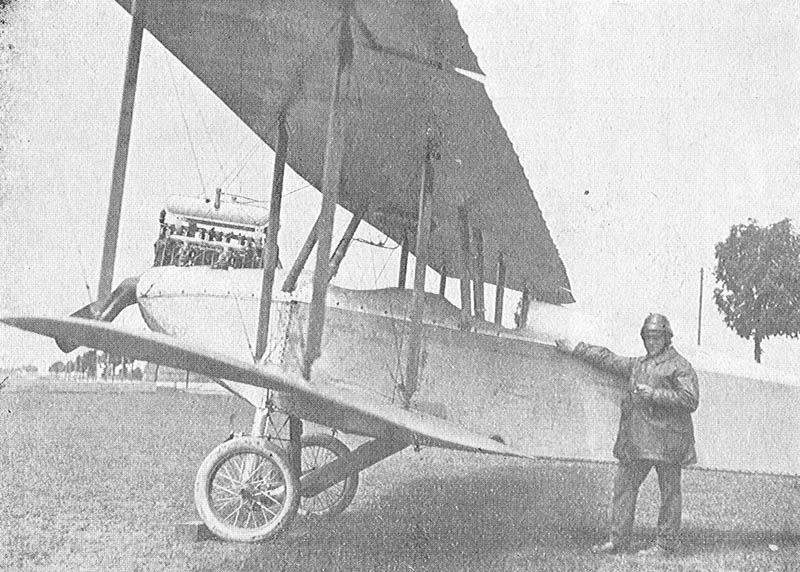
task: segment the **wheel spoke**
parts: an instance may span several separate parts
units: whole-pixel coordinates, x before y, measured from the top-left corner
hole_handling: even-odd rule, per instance
[[[358,474],[355,473],[311,497],[301,497],[301,510],[308,514],[316,514],[322,516],[331,516],[342,512],[351,502],[358,486]],[[307,475],[335,461],[348,452],[347,447],[333,437],[325,435],[311,435],[303,445],[302,452],[302,466],[301,475]]]
[[[251,542],[270,538],[286,528],[297,511],[300,500],[297,478],[282,451],[273,444],[250,438],[244,438],[219,445],[205,460],[196,479],[195,500],[201,517],[210,530],[222,538],[239,541]]]
[[[233,518],[232,523],[235,527],[238,520],[239,515],[243,506],[243,502],[240,502],[236,509],[230,512],[227,516],[223,516],[223,520],[228,521],[226,522],[231,522],[231,515]]]
[[[282,503],[282,499],[276,496],[274,496],[268,492],[264,491],[262,491],[260,496],[269,500],[272,504],[280,506]]]
[[[274,519],[280,511],[275,511],[264,503],[261,499],[255,497],[254,502],[259,506],[261,510],[269,512],[272,516]],[[276,503],[280,508],[281,504],[271,499],[275,505]]]
[[[222,491],[231,495],[234,497],[238,497],[241,496],[237,492],[227,488],[215,482],[213,485],[215,491],[218,490]]]
[[[212,495],[210,499],[214,501],[215,506],[223,507],[233,502],[237,502],[243,499],[238,495],[234,496],[230,495]]]
[[[210,494],[214,510],[225,521],[236,527],[247,528],[256,528],[267,525],[279,515],[284,501],[283,495],[286,484],[281,473],[269,457],[252,453],[242,453],[231,457],[219,468],[213,479]],[[251,491],[245,499],[239,491],[240,488]]]
[[[243,482],[243,469],[244,471],[243,462],[241,465],[237,455],[230,459],[230,464],[234,467],[235,471],[238,476],[238,479],[231,479],[234,480],[238,480],[239,483]]]
[[[226,499],[220,499],[220,501],[215,503],[215,508],[220,510],[229,505],[233,503],[240,502],[242,499],[235,497],[231,497]]]
[[[271,463],[267,466],[267,460],[255,454],[248,455],[248,457],[245,466],[248,470],[246,475],[243,474],[242,482],[251,484],[257,480],[257,475],[263,473],[265,465],[268,469],[271,469]]]
[[[315,469],[319,466],[319,456],[320,448],[318,447],[311,448],[312,467]]]
[[[282,479],[278,476],[272,471],[270,471],[269,474],[263,476],[257,479],[253,479],[248,482],[253,486],[259,487],[265,484],[276,484],[281,483]]]
[[[228,480],[232,484],[236,485],[240,484],[240,481],[233,477],[230,473],[230,469],[228,464],[225,464],[217,473],[217,475]]]

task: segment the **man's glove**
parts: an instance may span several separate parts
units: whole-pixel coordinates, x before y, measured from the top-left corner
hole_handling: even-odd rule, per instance
[[[635,387],[634,392],[645,400],[650,401],[652,400],[654,393],[654,389],[650,386],[642,384],[637,384]]]

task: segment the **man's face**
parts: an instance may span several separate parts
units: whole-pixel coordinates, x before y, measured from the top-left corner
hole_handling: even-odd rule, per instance
[[[663,333],[655,332],[648,332],[650,331],[644,333],[642,337],[648,356],[655,356],[661,353],[666,348],[666,338]]]

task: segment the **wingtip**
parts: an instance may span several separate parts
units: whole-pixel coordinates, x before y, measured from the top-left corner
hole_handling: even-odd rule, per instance
[[[12,327],[35,333],[40,333],[41,327],[52,319],[50,318],[42,316],[22,315],[15,316],[8,316],[0,317],[0,322],[1,322]]]
[[[15,327],[21,329],[26,329],[24,326],[27,318],[22,316],[4,316],[0,318],[0,322],[12,327]]]
[[[53,338],[56,344],[63,353],[69,353],[81,346],[80,344],[70,339],[61,337],[56,337],[50,334],[46,330],[45,325],[50,323],[53,319],[41,316],[8,316],[4,317],[0,317],[0,322],[12,327],[25,331]]]

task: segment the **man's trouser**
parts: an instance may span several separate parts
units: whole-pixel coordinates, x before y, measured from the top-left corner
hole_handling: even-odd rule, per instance
[[[617,469],[614,485],[611,531],[611,541],[618,546],[624,546],[629,543],[635,515],[636,502],[640,486],[652,468],[655,467],[658,478],[661,496],[661,503],[657,527],[657,544],[668,550],[675,549],[680,526],[682,502],[681,487],[681,465],[647,460],[620,462]]]

